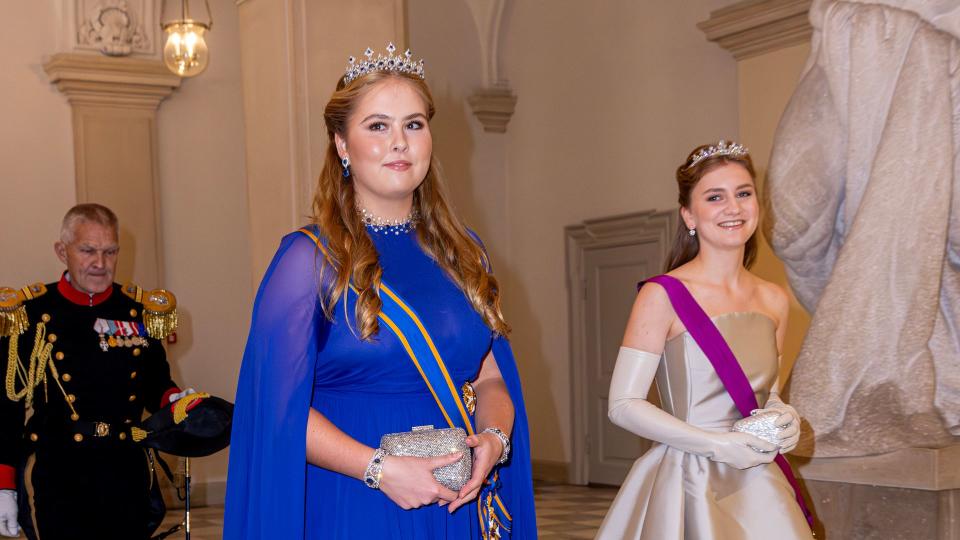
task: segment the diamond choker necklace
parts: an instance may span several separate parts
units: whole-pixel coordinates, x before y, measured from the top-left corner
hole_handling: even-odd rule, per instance
[[[392,233],[396,235],[414,230],[419,220],[419,215],[416,209],[412,209],[410,213],[405,217],[400,219],[386,219],[376,215],[362,207],[358,207],[357,212],[365,226],[378,233],[384,232],[388,234]]]

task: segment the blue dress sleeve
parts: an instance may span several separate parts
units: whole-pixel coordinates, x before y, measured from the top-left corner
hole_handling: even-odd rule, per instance
[[[500,494],[513,519],[509,539],[514,540],[533,540],[537,538],[536,516],[535,512],[530,447],[529,428],[519,371],[508,338],[498,335],[493,342],[492,351],[515,409],[515,416],[513,430],[511,436],[511,456],[508,462],[499,467]],[[484,253],[486,271],[491,272],[492,268],[487,251],[480,237],[472,229],[467,229],[468,234],[474,239]]]
[[[260,285],[254,306],[251,327],[243,358],[236,395],[229,462],[223,538],[229,540],[272,538],[297,539],[304,537],[306,453],[306,425],[310,403],[319,339],[327,323],[319,304],[321,266],[325,262],[315,243],[303,233],[292,233],[284,238]],[[333,272],[324,271],[325,280]]]
[[[514,426],[511,436],[511,457],[499,470],[499,478],[501,485],[500,495],[513,518],[510,536],[510,540],[537,540],[537,530],[532,479],[529,428],[519,373],[509,341],[503,336],[494,339],[492,351],[514,406],[515,412]]]

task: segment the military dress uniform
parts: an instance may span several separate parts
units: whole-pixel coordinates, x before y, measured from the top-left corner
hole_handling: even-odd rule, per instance
[[[179,391],[172,379],[161,340],[176,327],[175,297],[163,290],[145,292],[135,285],[114,285],[103,293],[92,295],[74,289],[65,273],[58,283],[32,285],[19,290],[0,288],[0,350],[4,355],[5,388],[0,398],[0,489],[18,489],[19,522],[29,538],[48,540],[87,538],[135,540],[149,537],[148,524],[158,518],[150,509],[150,492],[156,479],[152,457],[132,439],[145,409],[152,412],[169,404],[169,397]]]

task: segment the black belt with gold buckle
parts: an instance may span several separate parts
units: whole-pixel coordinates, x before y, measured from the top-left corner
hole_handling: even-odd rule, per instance
[[[131,426],[122,424],[110,424],[105,422],[95,421],[77,421],[71,423],[70,429],[74,434],[78,434],[84,437],[91,437],[95,439],[109,439],[128,440],[130,436],[129,430]]]

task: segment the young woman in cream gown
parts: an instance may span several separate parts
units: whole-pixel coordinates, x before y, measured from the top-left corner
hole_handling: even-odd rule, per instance
[[[788,297],[783,289],[748,272],[755,255],[759,208],[751,159],[742,145],[721,142],[716,145],[697,147],[677,171],[681,220],[665,276],[641,286],[630,316],[612,379],[609,397],[609,417],[616,425],[657,443],[635,462],[602,525],[597,538],[659,540],[684,539],[810,539],[812,535],[792,486],[773,458],[794,448],[799,438],[799,415],[778,397],[779,356],[787,325]],[[664,285],[687,290],[716,326],[734,354],[759,404],[779,412],[779,444],[772,444],[749,434],[729,431],[733,423],[742,417],[709,359],[680,320]],[[660,394],[663,410],[645,400],[655,378]]]

